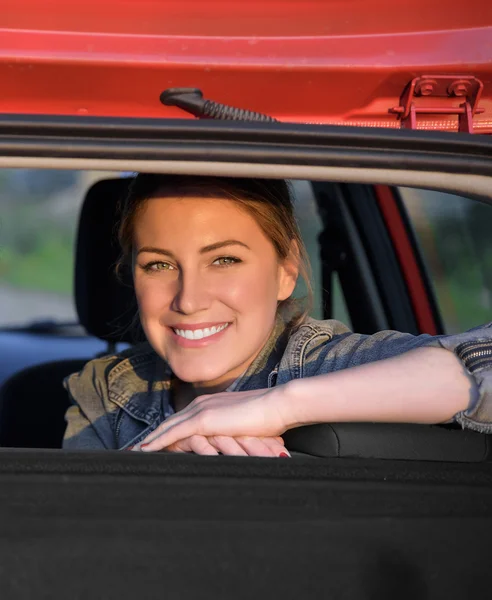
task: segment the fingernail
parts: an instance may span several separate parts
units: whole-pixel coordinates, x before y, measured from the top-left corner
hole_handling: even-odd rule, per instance
[[[130,451],[135,447],[133,445],[128,447],[125,449]]]
[[[285,452],[281,452],[279,455],[279,457],[284,458],[290,458],[290,455],[289,454]]]
[[[146,450],[147,448],[150,444],[151,443],[144,443],[146,444],[141,444],[140,447],[141,450]]]

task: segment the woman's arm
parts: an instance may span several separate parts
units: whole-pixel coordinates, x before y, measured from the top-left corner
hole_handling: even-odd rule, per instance
[[[465,370],[460,360],[453,353],[441,348],[420,348],[398,356],[336,372],[293,381],[271,389],[217,394],[198,398],[185,409],[167,420],[147,438],[141,448],[146,451],[160,450],[193,435],[260,436],[277,436],[292,428],[314,423],[331,422],[359,422],[363,421],[384,422],[439,423],[448,421],[457,413],[466,409],[477,398],[477,389],[473,379]]]
[[[475,402],[478,394],[475,383],[455,354],[440,348],[420,348],[396,357],[325,375],[289,382],[289,398],[295,420],[300,424],[327,422],[399,422],[429,424],[446,422]]]

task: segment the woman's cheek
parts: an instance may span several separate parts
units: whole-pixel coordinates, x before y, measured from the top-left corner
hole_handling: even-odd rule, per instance
[[[226,304],[241,312],[254,312],[261,305],[268,304],[268,298],[271,296],[276,303],[276,287],[275,274],[267,272],[258,265],[257,268],[253,266],[223,280],[219,286],[215,285],[215,290],[220,292],[220,296]]]
[[[169,286],[165,285],[163,281],[149,277],[150,278],[143,278],[139,281],[135,281],[135,292],[141,317],[146,319],[153,318],[159,318],[169,304]]]

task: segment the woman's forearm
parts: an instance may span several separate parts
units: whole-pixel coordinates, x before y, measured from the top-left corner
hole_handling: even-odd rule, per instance
[[[423,423],[440,423],[448,421],[457,413],[466,409],[477,394],[476,386],[471,376],[467,374],[458,358],[452,352],[437,348],[421,348],[393,358],[328,374],[288,382],[289,413],[293,416],[292,427],[305,424],[327,422],[356,422],[361,421]]]

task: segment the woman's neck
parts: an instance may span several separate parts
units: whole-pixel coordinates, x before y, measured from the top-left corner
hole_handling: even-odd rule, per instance
[[[234,382],[236,378],[232,377],[220,383],[215,383],[210,385],[199,383],[192,383],[176,380],[173,386],[173,402],[175,411],[177,412],[185,408],[196,398],[203,395],[219,393],[224,391]]]

